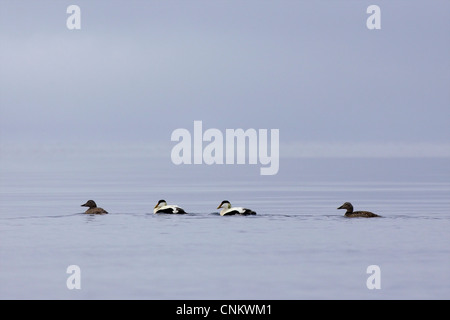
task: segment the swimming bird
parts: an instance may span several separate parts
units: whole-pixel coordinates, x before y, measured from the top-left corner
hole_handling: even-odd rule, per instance
[[[351,203],[349,202],[345,202],[343,205],[336,209],[346,209],[345,217],[368,217],[366,218],[373,217],[380,217],[380,216],[374,213],[366,211],[353,211],[353,207]]]
[[[220,213],[221,216],[228,215],[234,215],[238,214],[243,215],[256,215],[256,212],[252,210],[246,208],[240,207],[232,207],[229,201],[225,200],[221,202],[221,204],[216,208],[218,209],[222,208],[222,209]]]
[[[154,214],[158,213],[177,214],[186,214],[185,210],[176,205],[167,205],[166,201],[164,200],[159,200],[157,204],[154,208]]]
[[[86,214],[107,214],[108,212],[102,208],[98,207],[97,207],[96,203],[92,200],[89,200],[84,204],[80,206],[88,207],[90,208],[85,211]]]

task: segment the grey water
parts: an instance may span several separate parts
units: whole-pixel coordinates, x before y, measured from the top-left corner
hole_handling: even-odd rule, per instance
[[[147,152],[146,148],[79,151],[79,148],[2,148],[0,156],[0,299],[398,299],[450,299],[450,164],[448,159],[405,158],[383,159],[281,158],[279,174],[272,176],[260,176],[258,165],[173,165],[167,152]],[[257,212],[256,216],[221,217],[216,207],[225,198],[236,206],[249,207]],[[159,198],[180,206],[190,213],[186,215],[154,215],[153,208]],[[368,210],[380,214],[382,218],[344,218],[343,211],[336,208],[346,201],[352,202],[356,210]],[[86,215],[81,205],[91,198],[108,211],[108,215]],[[69,289],[67,267],[76,264],[80,269],[80,289]],[[373,264],[379,267],[379,289],[369,289],[367,268]]]

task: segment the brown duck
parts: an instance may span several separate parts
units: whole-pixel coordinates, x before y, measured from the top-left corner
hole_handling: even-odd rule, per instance
[[[84,204],[80,206],[88,207],[90,208],[85,211],[85,214],[107,214],[108,212],[102,208],[98,207],[97,207],[96,203],[92,200],[89,200]]]
[[[373,217],[380,217],[380,216],[374,213],[366,211],[353,211],[353,207],[351,203],[349,202],[345,202],[343,205],[336,209],[346,209],[345,217],[364,217],[368,218]]]

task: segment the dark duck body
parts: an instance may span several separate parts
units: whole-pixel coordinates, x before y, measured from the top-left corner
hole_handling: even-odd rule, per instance
[[[347,202],[346,201],[343,205],[336,209],[346,209],[345,217],[364,217],[368,218],[373,217],[380,217],[380,216],[374,213],[367,211],[353,211],[353,207],[351,203]]]
[[[84,204],[80,206],[88,207],[90,208],[85,211],[85,214],[107,214],[108,212],[102,208],[98,207],[97,207],[96,203],[92,200],[89,200]]]

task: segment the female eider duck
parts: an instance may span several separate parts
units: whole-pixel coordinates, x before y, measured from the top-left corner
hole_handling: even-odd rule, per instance
[[[380,217],[380,216],[374,213],[366,211],[353,211],[353,207],[351,203],[349,202],[345,202],[343,205],[336,209],[346,209],[345,217],[368,217],[366,218],[375,217]]]
[[[85,214],[107,214],[108,212],[102,208],[98,207],[97,207],[96,203],[92,200],[89,200],[84,204],[80,206],[88,207],[90,208],[85,211]]]
[[[220,213],[221,216],[228,215],[237,215],[235,214],[244,215],[256,215],[256,212],[252,210],[246,208],[240,207],[232,207],[229,201],[225,200],[221,202],[221,204],[216,208],[218,209],[222,208],[221,212]]]
[[[154,212],[155,214],[157,213],[176,214],[186,214],[185,210],[176,205],[167,205],[166,201],[164,200],[159,200],[157,204],[154,208]]]

